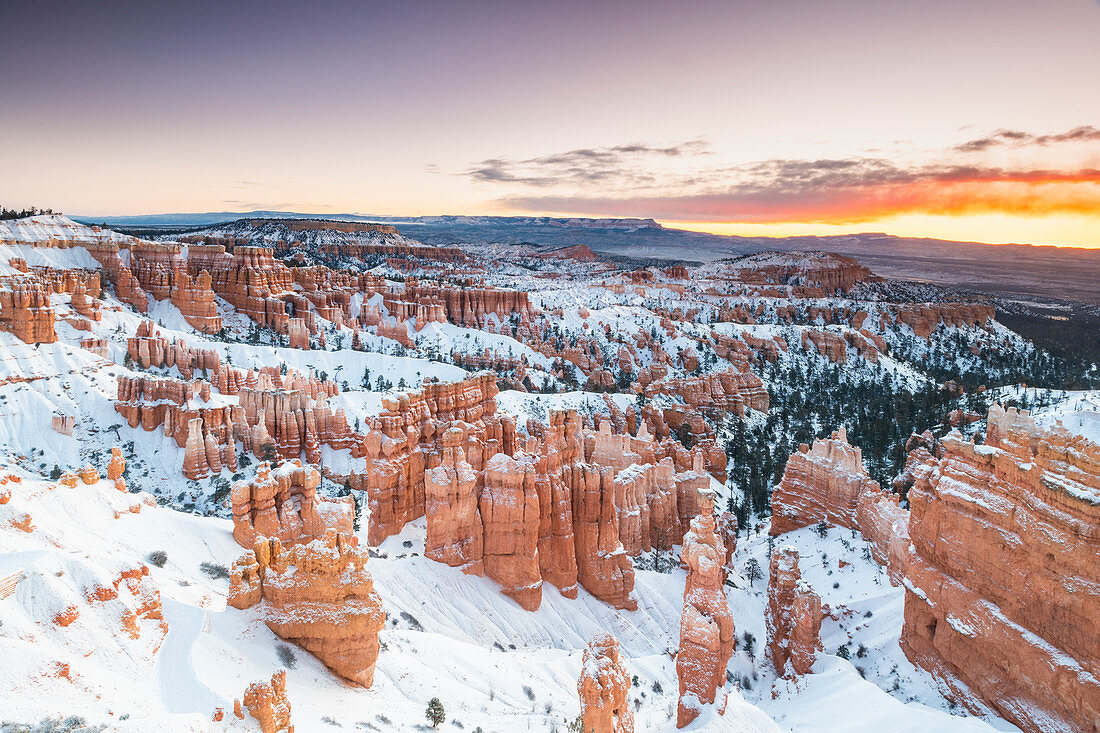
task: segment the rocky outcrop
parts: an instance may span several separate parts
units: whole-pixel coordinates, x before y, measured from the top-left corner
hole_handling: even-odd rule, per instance
[[[220,358],[216,351],[195,349],[180,341],[170,342],[160,334],[150,321],[141,321],[134,337],[127,340],[127,352],[129,357],[146,369],[152,366],[172,368],[176,367],[185,379],[190,379],[195,371],[217,373],[220,369]]]
[[[687,405],[706,414],[717,415],[728,412],[743,416],[746,408],[767,412],[769,405],[769,395],[761,379],[747,369],[743,371],[731,370],[696,377],[668,378],[655,382],[644,388],[645,396],[651,397],[661,394],[679,397]]]
[[[789,457],[781,482],[772,493],[772,520],[770,534],[774,536],[803,527],[821,523],[858,530],[869,543],[870,549],[876,561],[888,567],[891,580],[899,584],[908,566],[911,553],[909,538],[909,512],[900,507],[901,494],[884,491],[869,476],[862,462],[861,451],[847,442],[845,430],[833,432],[830,438],[816,440],[812,447],[801,445],[798,452]],[[910,453],[911,461],[920,456]],[[922,448],[920,454],[928,455]]]
[[[475,328],[481,328],[487,325],[491,317],[499,321],[506,321],[514,314],[526,321],[533,313],[527,292],[487,287],[459,287],[446,284],[423,283],[411,278],[406,281],[402,300],[413,303],[434,303],[443,305],[448,321],[457,325]]]
[[[713,513],[713,495],[708,497],[710,506],[691,522],[691,530],[684,536],[681,563],[687,567],[687,573],[681,622],[679,653],[675,659],[680,692],[676,727],[685,727],[700,714],[703,705],[715,703],[718,692],[726,680],[726,668],[735,646],[735,628],[723,586],[726,551],[716,532],[716,525]]]
[[[976,710],[986,704],[1026,731],[1097,731],[1100,726],[1100,637],[1095,632],[1100,619],[1100,447],[1061,428],[1039,429],[1026,412],[993,406],[988,415],[987,445],[973,445],[954,432],[940,441],[944,456],[910,488],[911,517],[909,527],[914,552],[906,576],[905,620],[900,644],[908,657],[945,683],[957,701]]]
[[[116,488],[121,491],[127,491],[127,485],[123,473],[125,472],[126,462],[119,447],[112,447],[111,452],[111,457],[108,466],[106,478],[114,482]]]
[[[802,444],[797,452],[788,459],[782,479],[773,492],[772,501],[773,516],[770,533],[774,536],[802,527],[824,522],[831,525],[857,529],[857,508],[860,495],[866,491],[879,491],[878,484],[870,478],[862,462],[861,450],[847,443],[846,431],[842,428],[826,439],[815,440],[812,447]]]
[[[50,302],[49,289],[35,279],[22,277],[0,278],[0,330],[10,332],[23,341],[32,344],[57,342],[55,328],[55,314]]]
[[[218,312],[215,295],[212,289],[210,274],[201,271],[194,279],[186,271],[178,270],[173,273],[170,300],[180,311],[187,323],[200,332],[207,334],[213,334],[222,329],[222,320]]]
[[[51,418],[51,429],[56,432],[65,435],[71,436],[75,427],[75,416],[71,415],[53,415]]]
[[[286,670],[280,669],[274,673],[270,682],[255,682],[249,685],[243,696],[243,707],[258,723],[262,733],[294,733],[294,727],[291,723],[291,706],[286,694]],[[243,718],[241,703],[237,702],[235,706],[236,717]]]
[[[283,463],[273,470],[268,462],[260,462],[253,480],[234,482],[230,494],[232,505],[234,539],[243,547],[251,548],[260,537],[277,538],[287,545],[312,541],[323,537],[329,528],[342,535],[351,534],[354,517],[354,506],[352,497],[330,498],[316,496],[322,475],[316,468],[302,464],[299,459]]]
[[[356,685],[370,687],[379,650],[378,634],[385,624],[385,613],[366,566],[367,553],[357,548],[355,538],[328,528],[323,538],[285,548],[279,539],[259,537],[253,550],[235,562],[231,571],[228,603],[236,608],[247,608],[263,600],[266,623],[274,633],[305,648],[338,675]]]
[[[921,338],[928,340],[933,332],[941,325],[948,327],[981,327],[994,318],[994,308],[988,305],[961,303],[929,304],[907,304],[899,306],[896,311],[897,322],[908,326]]]
[[[601,633],[592,638],[588,643],[583,654],[578,689],[584,733],[634,733],[634,720],[629,698],[631,683],[630,676],[621,659],[617,640],[609,634]]]
[[[290,348],[303,349],[310,349],[309,335],[309,331],[303,318],[291,318],[288,323],[288,344]]]
[[[441,465],[425,471],[425,510],[427,521],[425,556],[475,575],[483,575],[483,525],[478,503],[477,476],[466,459],[464,447],[465,431],[459,427],[451,427],[444,432],[441,442]]]
[[[487,461],[484,468],[484,485],[479,498],[479,509],[484,531],[483,556],[485,574],[500,584],[504,592],[527,610],[536,610],[541,603],[542,581],[538,543],[541,513],[537,468],[531,460],[519,460],[498,453]]]
[[[811,343],[818,353],[833,363],[846,364],[848,342],[840,335],[830,331],[814,329],[802,330],[802,342],[803,348],[808,348]]]
[[[838,292],[846,292],[856,283],[879,280],[867,267],[860,265],[856,259],[830,252],[763,252],[736,258],[730,266],[740,281],[750,283],[754,282],[780,284],[818,290],[822,294],[834,294]]]
[[[768,634],[768,644],[769,656],[775,669],[782,675],[792,672],[797,675],[809,674],[816,658],[817,652],[821,650],[820,629],[822,618],[822,607],[820,598],[801,578],[799,567],[799,555],[797,549],[788,545],[774,551],[771,556],[768,589],[768,602],[765,618]]]
[[[515,432],[514,421],[496,415],[495,397],[497,389],[493,375],[484,372],[458,383],[427,383],[421,389],[383,399],[383,410],[371,421],[353,453],[366,459],[366,472],[347,477],[353,488],[366,491],[369,506],[368,541],[374,546],[399,530],[408,522],[425,514],[425,472],[441,464],[443,453],[441,439],[452,420],[464,423],[467,461],[475,471],[480,471],[487,459],[497,452],[511,453]]]

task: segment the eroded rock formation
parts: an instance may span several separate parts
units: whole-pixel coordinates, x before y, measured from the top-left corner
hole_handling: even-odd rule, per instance
[[[316,468],[302,464],[299,459],[283,463],[273,470],[267,461],[259,463],[253,480],[234,482],[231,491],[234,539],[244,548],[252,547],[259,537],[279,538],[286,545],[312,541],[323,537],[326,531],[331,528],[341,535],[351,534],[354,517],[353,499],[349,497],[333,498],[319,497],[316,492],[321,480],[321,474]]]
[[[769,656],[776,670],[782,675],[790,671],[798,675],[809,673],[816,659],[817,652],[821,650],[820,633],[822,610],[820,597],[801,578],[799,567],[799,555],[797,549],[789,545],[777,549],[772,553],[768,587],[768,603],[765,616],[768,633],[768,644]]]
[[[51,305],[49,296],[50,290],[34,279],[16,276],[0,279],[0,330],[8,331],[26,343],[52,343],[58,340],[55,330],[55,312]]]
[[[591,639],[584,650],[578,686],[584,733],[634,733],[634,720],[629,698],[631,679],[621,659],[617,640],[609,634],[601,633]]]
[[[993,406],[989,412],[986,445],[974,445],[953,432],[940,442],[944,454],[933,469],[917,479],[909,492],[911,507],[910,533],[915,551],[906,575],[905,621],[900,642],[908,657],[946,683],[958,701],[975,709],[973,695],[1025,730],[1039,732],[1071,730],[1093,733],[1100,727],[1100,638],[1095,631],[1100,621],[1100,447],[1061,428],[1041,430],[1025,412]]]
[[[243,697],[243,707],[258,723],[262,733],[294,733],[294,727],[291,723],[291,706],[286,693],[286,670],[280,669],[274,673],[270,682],[253,682],[246,690]],[[243,718],[242,706],[240,702],[235,702],[235,711],[238,718]]]
[[[274,633],[305,648],[338,675],[357,685],[370,688],[379,649],[378,635],[385,622],[385,613],[366,566],[367,553],[357,548],[355,538],[328,528],[321,540],[286,547],[276,538],[258,538],[253,550],[235,562],[231,571],[228,603],[236,608],[248,608],[263,599],[266,623]]]
[[[718,692],[726,681],[726,668],[735,646],[735,628],[723,586],[726,551],[716,532],[716,523],[713,514],[713,495],[708,496],[710,506],[692,521],[690,531],[684,536],[681,562],[688,568],[681,622],[679,653],[675,659],[680,692],[676,727],[685,727],[700,714],[703,705],[715,703]]]
[[[863,465],[861,451],[848,443],[845,430],[841,428],[826,439],[815,440],[812,447],[804,444],[788,459],[782,480],[772,494],[773,515],[770,533],[775,535],[821,522],[851,528],[857,528],[856,514],[859,496],[865,491],[879,491],[878,483],[871,479]]]

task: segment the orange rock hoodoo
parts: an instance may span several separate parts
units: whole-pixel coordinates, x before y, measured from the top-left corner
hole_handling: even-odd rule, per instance
[[[251,548],[259,537],[277,538],[287,545],[320,539],[330,527],[342,535],[352,533],[354,513],[353,500],[349,497],[332,499],[317,496],[316,492],[321,480],[321,473],[311,466],[303,465],[300,460],[291,460],[272,470],[266,461],[259,464],[256,475],[250,482],[239,481],[232,485],[231,494],[234,539],[243,547]]]
[[[706,509],[691,522],[691,530],[684,536],[681,563],[687,567],[687,573],[681,622],[679,653],[675,659],[680,692],[676,727],[685,727],[700,714],[702,705],[715,703],[718,692],[726,680],[726,668],[735,646],[735,628],[723,586],[726,551],[721,540],[716,534],[716,525],[713,513],[713,495],[708,493],[703,498]]]
[[[193,350],[182,342],[169,343],[144,322],[129,343],[129,352],[145,366],[176,366],[187,378],[201,368],[210,381],[185,382],[166,378],[119,376],[117,411],[126,418],[129,425],[150,431],[160,427],[185,450],[184,473],[188,478],[198,479],[226,468],[237,470],[236,441],[258,458],[279,457],[293,459],[303,456],[312,463],[320,463],[322,443],[337,449],[351,448],[355,440],[343,411],[326,408],[325,402],[340,391],[334,382],[322,382],[289,369],[284,375],[278,368],[270,367],[245,372],[220,363],[216,352]],[[216,387],[224,395],[239,395],[238,405],[221,400],[211,401],[211,387]]]
[[[1100,518],[1100,447],[1061,428],[1043,430],[1026,413],[993,405],[989,412],[986,445],[977,446],[952,433],[940,441],[944,454],[933,470],[925,472],[910,489],[911,519],[909,526],[915,553],[907,573],[902,648],[911,660],[932,672],[954,690],[959,701],[972,707],[973,694],[1026,731],[1074,730],[1095,733],[1100,727],[1100,641],[1094,630],[1100,626]]]
[[[802,675],[810,672],[818,651],[822,649],[820,638],[820,627],[822,619],[822,607],[820,598],[801,578],[798,564],[799,556],[796,547],[786,546],[774,551],[771,558],[768,591],[768,602],[765,618],[769,636],[768,643],[769,656],[776,670],[781,674],[785,674],[789,664],[794,674]]]
[[[689,452],[677,443],[654,440],[643,423],[636,436],[611,433],[611,423],[605,420],[598,431],[585,430],[575,412],[552,412],[549,424],[530,423],[525,441],[510,418],[497,415],[493,375],[483,373],[458,384],[428,383],[420,390],[384,400],[384,408],[351,450],[366,459],[366,472],[346,477],[353,489],[366,491],[371,512],[368,528],[369,542],[377,544],[416,517],[427,515],[426,556],[473,573],[488,575],[525,609],[539,607],[542,581],[554,583],[566,597],[574,597],[578,583],[602,600],[622,608],[635,608],[631,556],[656,546],[665,549],[681,540],[683,530],[701,510],[696,495],[712,481],[702,467],[711,454],[704,448]],[[617,419],[626,428],[626,417],[620,410]]]
[[[621,659],[617,640],[609,634],[601,633],[592,638],[584,650],[578,686],[584,733],[634,733],[634,721],[629,699],[631,684],[630,677]]]
[[[354,537],[328,529],[323,538],[309,543],[285,547],[279,539],[258,538],[254,549],[235,562],[231,571],[228,603],[236,608],[247,608],[263,600],[266,623],[276,634],[305,648],[338,675],[357,685],[370,688],[379,651],[378,635],[385,623],[385,613],[366,566],[367,553],[357,548]]]
[[[294,727],[291,723],[291,706],[286,694],[285,670],[280,669],[272,675],[271,683],[253,682],[246,690],[243,697],[243,706],[258,723],[263,733],[294,733]],[[238,719],[244,717],[239,701],[234,704]]]
[[[122,491],[127,491],[127,485],[123,475],[126,466],[126,462],[119,447],[113,447],[111,450],[111,458],[108,465],[107,474],[106,478],[114,482],[116,488]]]
[[[0,330],[8,331],[26,343],[52,343],[58,340],[55,330],[55,314],[50,302],[49,288],[34,280],[19,277],[4,278],[0,285]]]

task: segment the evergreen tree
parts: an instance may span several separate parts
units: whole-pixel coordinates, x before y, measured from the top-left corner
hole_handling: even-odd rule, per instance
[[[433,728],[438,727],[441,723],[445,721],[445,712],[442,704],[438,697],[433,697],[428,703],[425,714],[426,718]]]

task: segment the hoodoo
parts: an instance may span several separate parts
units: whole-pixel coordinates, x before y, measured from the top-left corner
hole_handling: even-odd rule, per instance
[[[366,566],[367,552],[357,549],[354,537],[340,535],[329,528],[322,539],[285,548],[279,539],[257,539],[254,550],[236,561],[232,567],[228,602],[236,608],[247,608],[263,600],[265,621],[274,633],[305,648],[336,673],[350,682],[365,687],[371,686],[379,650],[378,634],[385,623],[385,613]]]
[[[806,674],[810,672],[818,652],[822,649],[820,638],[822,611],[820,598],[801,578],[799,567],[799,554],[795,547],[785,546],[774,551],[770,563],[766,619],[769,655],[775,669],[782,674],[789,668],[796,674]]]
[[[713,496],[708,494],[701,498],[705,510],[691,522],[691,529],[684,537],[681,561],[687,568],[681,623],[679,652],[675,661],[680,692],[676,726],[682,728],[696,719],[704,705],[717,703],[721,709],[724,704],[717,696],[726,679],[726,668],[735,647],[735,628],[723,586],[724,575],[725,549],[717,534],[713,510]]]
[[[588,643],[583,653],[580,677],[577,686],[580,699],[583,729],[587,733],[634,733],[634,718],[628,697],[631,686],[630,677],[620,657],[619,643],[611,634],[601,633],[592,638]]]

